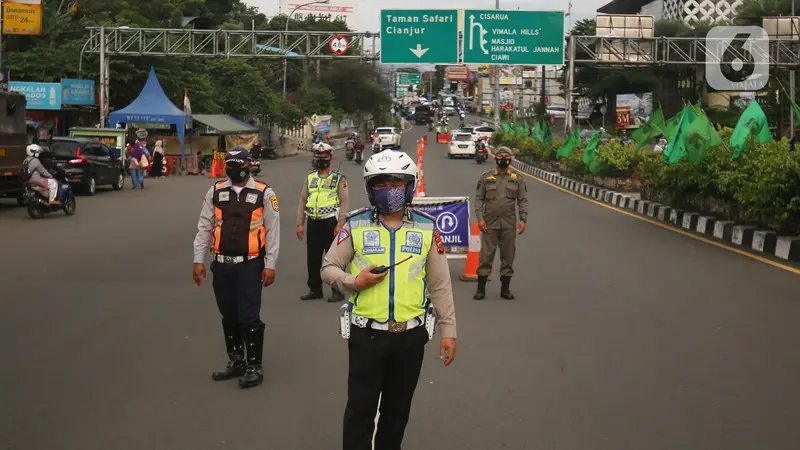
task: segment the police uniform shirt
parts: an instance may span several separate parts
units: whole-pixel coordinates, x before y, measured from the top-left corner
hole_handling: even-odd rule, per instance
[[[455,311],[449,266],[445,254],[444,246],[437,231],[426,261],[426,278],[429,297],[437,312],[440,337],[451,338],[456,338],[456,326]],[[347,272],[355,254],[349,224],[345,224],[342,230],[330,250],[326,253],[322,269],[322,275],[323,281],[341,292],[353,293],[358,291],[355,284],[356,276]],[[413,220],[406,217],[403,222],[404,226],[413,226]],[[388,276],[380,283],[389,283]]]
[[[480,176],[476,190],[476,200],[474,210],[477,219],[485,221],[488,228],[516,228],[517,206],[520,221],[527,222],[528,208],[528,201],[526,184],[522,176],[509,170],[506,174],[495,170],[490,170]]]
[[[198,224],[198,232],[194,241],[194,264],[204,263],[204,258],[213,244],[213,231],[217,225],[213,202],[215,188],[219,189],[232,187],[235,192],[238,186],[232,186],[231,181],[227,180],[219,186],[212,185],[205,196]],[[263,225],[266,230],[265,257],[265,268],[275,270],[280,247],[279,208],[277,196],[271,187],[266,187],[263,198]],[[250,177],[244,187],[252,189],[259,189],[254,179]]]
[[[331,171],[328,176],[323,179],[330,180],[335,176],[339,177],[337,188],[337,194],[339,201],[338,226],[343,226],[346,221],[349,202],[349,196],[347,188],[348,185],[345,177],[337,172]],[[309,194],[308,183],[307,176],[303,183],[301,190],[300,199],[297,212],[297,226],[303,226],[305,222],[305,209]]]

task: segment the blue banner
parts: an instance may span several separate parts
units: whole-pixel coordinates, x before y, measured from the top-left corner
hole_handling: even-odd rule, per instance
[[[18,92],[26,96],[27,104],[27,109],[34,110],[61,110],[61,100],[62,96],[60,83],[47,83],[11,81],[9,84],[9,90]]]
[[[96,95],[95,80],[70,79],[61,79],[62,93],[62,104],[67,105],[96,105]]]
[[[330,124],[330,120],[321,120],[316,126],[316,130],[319,132],[324,133],[328,133],[331,131]]]
[[[433,216],[436,220],[436,227],[440,232],[443,242],[446,247],[468,247],[470,235],[470,221],[469,204],[467,199],[449,200],[444,198],[440,201],[436,201],[436,198],[425,198],[425,204],[413,204],[415,210],[421,211]]]

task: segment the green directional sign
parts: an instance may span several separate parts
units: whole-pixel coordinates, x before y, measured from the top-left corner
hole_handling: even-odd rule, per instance
[[[381,10],[380,59],[381,64],[412,64],[416,63],[439,64],[457,64],[459,59],[458,36],[458,10]]]
[[[524,11],[484,10],[464,10],[464,26],[463,63],[468,64],[526,65],[564,65],[564,48],[565,40],[563,11]]]
[[[421,73],[405,73],[401,72],[397,74],[398,79],[396,84],[405,86],[412,85],[417,85],[421,83]]]
[[[407,91],[407,88],[404,86],[397,86],[396,89],[396,98],[403,97],[404,97]]]

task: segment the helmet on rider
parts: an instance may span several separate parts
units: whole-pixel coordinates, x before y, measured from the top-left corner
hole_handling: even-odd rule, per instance
[[[370,203],[380,214],[391,214],[401,210],[412,202],[415,190],[417,177],[417,167],[413,160],[404,152],[390,151],[376,154],[370,157],[365,163],[363,173],[365,188]]]
[[[330,165],[332,158],[333,147],[326,143],[322,142],[313,146],[313,155],[312,166],[317,170],[327,169]]]
[[[26,147],[26,151],[27,155],[36,158],[43,152],[43,148],[40,145],[36,144],[31,144]]]

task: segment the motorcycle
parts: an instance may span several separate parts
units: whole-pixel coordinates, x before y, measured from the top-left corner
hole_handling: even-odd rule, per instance
[[[56,198],[62,203],[58,205],[49,204],[49,191],[36,184],[30,183],[26,183],[24,192],[22,195],[22,202],[27,205],[27,210],[31,219],[40,219],[46,214],[63,210],[66,215],[70,216],[75,214],[76,210],[76,201],[71,189],[70,184],[62,178],[56,177],[60,187],[60,194]]]
[[[251,161],[251,173],[253,176],[257,176],[261,173],[260,160],[256,159],[255,159]]]
[[[475,144],[476,151],[475,160],[477,164],[481,164],[488,160],[488,151],[486,147],[484,139],[478,139]]]
[[[262,149],[262,156],[267,159],[272,160],[277,159],[278,156],[276,152],[276,148],[274,146],[270,145]]]
[[[428,127],[428,131],[432,131],[434,130],[434,126],[432,122],[428,122],[427,127]]]
[[[381,144],[377,143],[373,143],[373,154],[381,152]]]
[[[352,161],[354,157],[356,144],[354,140],[350,139],[348,139],[345,143],[345,147],[346,151],[345,156],[347,161]]]
[[[355,161],[357,164],[361,164],[363,160],[363,144],[359,143],[357,144],[355,151]]]

